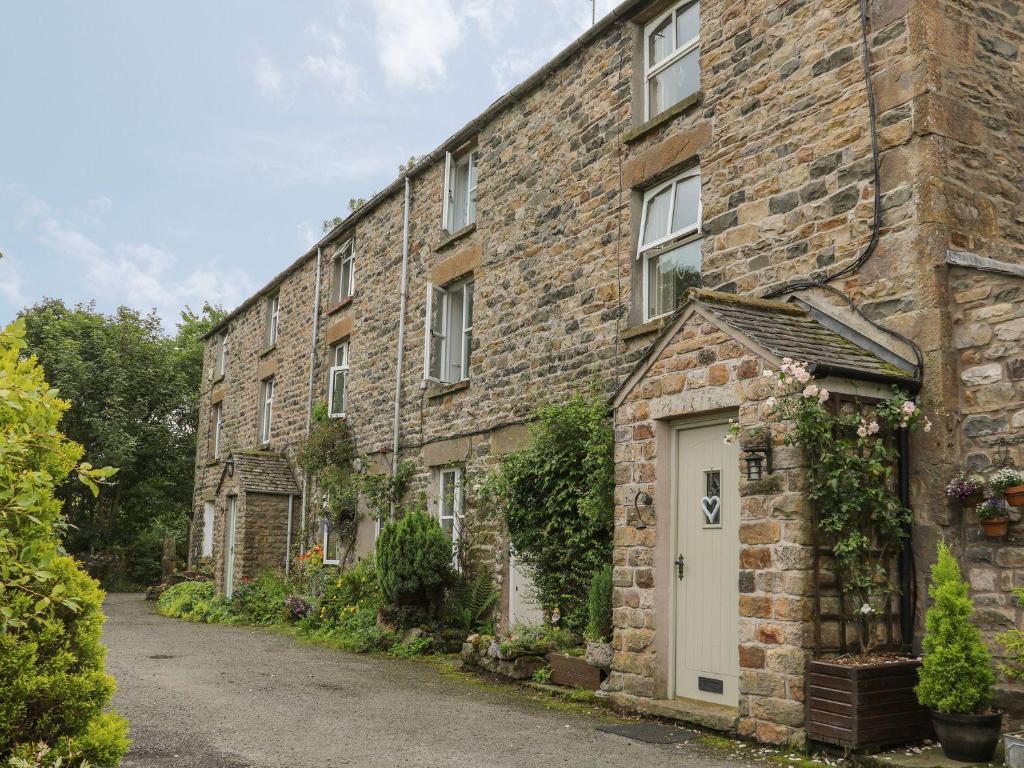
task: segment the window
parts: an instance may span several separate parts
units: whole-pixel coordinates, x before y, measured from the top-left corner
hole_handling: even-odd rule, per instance
[[[458,467],[440,469],[438,479],[438,514],[440,525],[453,542],[453,564],[457,569],[459,564],[458,549],[461,531],[461,523],[463,512],[463,469]]]
[[[701,180],[699,168],[694,168],[674,179],[654,187],[644,194],[640,241],[637,258],[642,261],[644,318],[648,320],[673,311],[678,305],[688,288],[700,286],[701,248]]]
[[[351,239],[335,251],[332,267],[332,299],[335,304],[352,296],[354,291],[354,241]]]
[[[222,419],[222,404],[219,403],[213,406],[213,456],[215,460],[219,460],[221,456],[221,441]]]
[[[340,535],[338,529],[327,521],[323,521],[322,533],[323,563],[329,565],[339,565],[341,553]]]
[[[443,208],[444,225],[448,232],[455,232],[476,221],[477,155],[475,150],[458,157],[448,153],[446,159],[445,182],[445,192]]]
[[[274,377],[264,380],[261,384],[260,413],[259,428],[259,441],[261,445],[269,444],[271,436],[272,410],[274,387]]]
[[[645,26],[644,43],[645,77],[645,119],[650,119],[697,91],[700,83],[700,7],[699,0],[684,0]]]
[[[201,547],[201,557],[211,557],[213,553],[213,539],[214,527],[215,505],[213,501],[205,501],[203,509],[203,535]]]
[[[220,379],[224,376],[226,368],[227,334],[221,334],[218,338],[215,354],[214,369],[216,379]]]
[[[337,344],[331,349],[331,366],[329,374],[329,390],[328,395],[329,415],[333,417],[341,417],[345,415],[347,402],[347,386],[349,358],[349,343],[345,341]]]
[[[273,346],[276,342],[278,333],[279,315],[279,295],[276,294],[267,300],[267,319],[265,344],[268,348]]]
[[[425,378],[452,384],[469,377],[469,364],[472,336],[473,312],[473,282],[471,278],[442,289],[432,285],[427,286],[425,358]]]

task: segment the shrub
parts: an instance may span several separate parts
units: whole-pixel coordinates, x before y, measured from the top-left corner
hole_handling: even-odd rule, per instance
[[[480,493],[481,502],[492,505],[501,513],[509,532],[511,548],[532,573],[540,604],[549,612],[559,609],[562,626],[581,632],[587,623],[587,595],[592,573],[610,560],[613,523],[614,460],[613,455],[613,432],[604,399],[577,396],[563,404],[540,407],[530,428],[530,443],[525,449],[505,456],[499,468],[486,479]]]
[[[999,643],[1003,645],[1006,651],[1006,658],[1000,666],[1000,671],[1011,679],[1024,679],[1024,632],[1020,629],[1013,629],[999,634],[996,638]],[[1024,608],[1024,588],[1016,588],[1014,593],[1019,605]]]
[[[263,572],[255,579],[243,582],[234,592],[230,602],[231,610],[242,622],[255,625],[268,625],[280,622],[284,617],[284,601],[287,594],[286,586],[282,579],[272,572]]]
[[[923,706],[943,713],[962,714],[979,713],[987,709],[992,699],[994,679],[990,655],[981,638],[979,630],[970,622],[973,606],[968,594],[968,586],[962,578],[959,565],[944,542],[939,543],[937,562],[931,568],[932,579],[928,590],[933,602],[926,615],[926,633],[923,643],[924,657],[916,690],[918,699]]]
[[[216,595],[213,582],[208,581],[200,582],[182,582],[166,589],[157,600],[156,608],[159,613],[165,616],[203,623],[217,623],[229,621],[232,615],[230,601]]]
[[[284,605],[287,618],[293,622],[299,621],[306,618],[310,614],[312,607],[309,602],[300,596],[296,595],[290,595],[284,599]]]
[[[602,568],[595,572],[591,580],[588,598],[588,621],[586,635],[588,639],[595,641],[607,641],[611,639],[612,633],[612,622],[613,570],[611,564],[607,564]]]
[[[569,631],[544,624],[514,624],[504,636],[499,639],[499,643],[502,653],[510,657],[514,657],[526,655],[542,655],[554,651],[562,651],[579,646],[578,637]]]
[[[441,528],[437,520],[420,511],[413,511],[399,519],[388,522],[382,530],[377,542],[376,557],[379,584],[385,603],[395,608],[400,625],[412,625],[435,616],[452,575],[452,547],[450,539]]]
[[[465,635],[474,632],[491,633],[493,629],[491,621],[498,596],[491,575],[485,572],[473,577],[458,576],[445,595],[443,613],[443,624],[446,629],[457,630]]]

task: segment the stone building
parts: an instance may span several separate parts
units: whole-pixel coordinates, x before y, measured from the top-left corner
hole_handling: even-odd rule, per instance
[[[723,549],[739,581],[715,586],[727,631],[719,683],[676,686],[674,651],[691,630],[674,605],[673,482],[686,483],[663,451],[680,419],[711,435],[725,413],[753,423],[762,417],[756,373],[778,364],[780,345],[757,324],[788,323],[851,359],[808,358],[834,370],[837,390],[868,396],[895,375],[918,388],[937,428],[912,438],[907,457],[917,595],[940,537],[951,541],[967,567],[986,636],[1023,619],[1010,590],[1024,584],[1024,529],[1016,517],[1006,541],[986,542],[972,516],[943,497],[944,482],[960,467],[985,471],[1001,463],[1023,464],[1024,366],[1020,343],[1024,327],[1024,218],[1020,213],[1024,167],[1024,4],[1017,0],[792,0],[771,2],[628,0],[342,222],[208,334],[191,553],[211,556],[223,583],[231,489],[246,482],[245,499],[262,487],[238,461],[255,450],[295,473],[296,494],[262,494],[251,518],[276,563],[290,542],[334,544],[293,461],[317,402],[348,421],[372,471],[389,471],[398,459],[412,459],[433,513],[450,520],[472,514],[472,477],[525,440],[527,419],[536,408],[594,383],[616,401],[615,659],[609,694],[620,704],[708,722],[775,743],[803,740],[803,663],[809,649],[806,588],[808,520],[792,458],[780,454],[778,478],[755,488],[738,481],[738,465],[719,468],[724,514],[738,512]],[[504,620],[527,617],[520,575],[497,540],[492,545]],[[355,554],[370,552],[377,527],[368,519],[360,528]],[[926,601],[921,597],[905,608],[917,642]],[[714,581],[697,557],[686,561],[687,579]],[[235,535],[234,579],[251,571]],[[1021,690],[1001,684],[1001,704],[1019,706]],[[645,527],[635,525],[640,491],[650,499]],[[712,289],[678,310],[688,287]]]

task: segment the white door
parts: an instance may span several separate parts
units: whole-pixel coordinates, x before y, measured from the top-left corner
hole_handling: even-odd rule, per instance
[[[675,500],[675,526],[672,571],[675,587],[674,696],[738,706],[739,655],[738,650],[739,553],[739,455],[737,446],[725,444],[727,423],[676,430],[674,492]]]
[[[519,623],[536,624],[544,623],[545,619],[543,610],[536,598],[536,589],[528,570],[514,557],[510,555],[509,572],[509,624]]]
[[[227,501],[227,508],[225,520],[224,591],[226,597],[230,598],[233,593],[234,565],[235,560],[236,540],[237,496],[228,496]]]

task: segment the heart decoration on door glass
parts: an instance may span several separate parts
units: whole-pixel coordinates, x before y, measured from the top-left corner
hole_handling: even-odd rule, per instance
[[[716,496],[706,497],[702,497],[701,504],[702,509],[705,519],[707,525],[716,525],[719,523],[720,511],[720,497]]]

